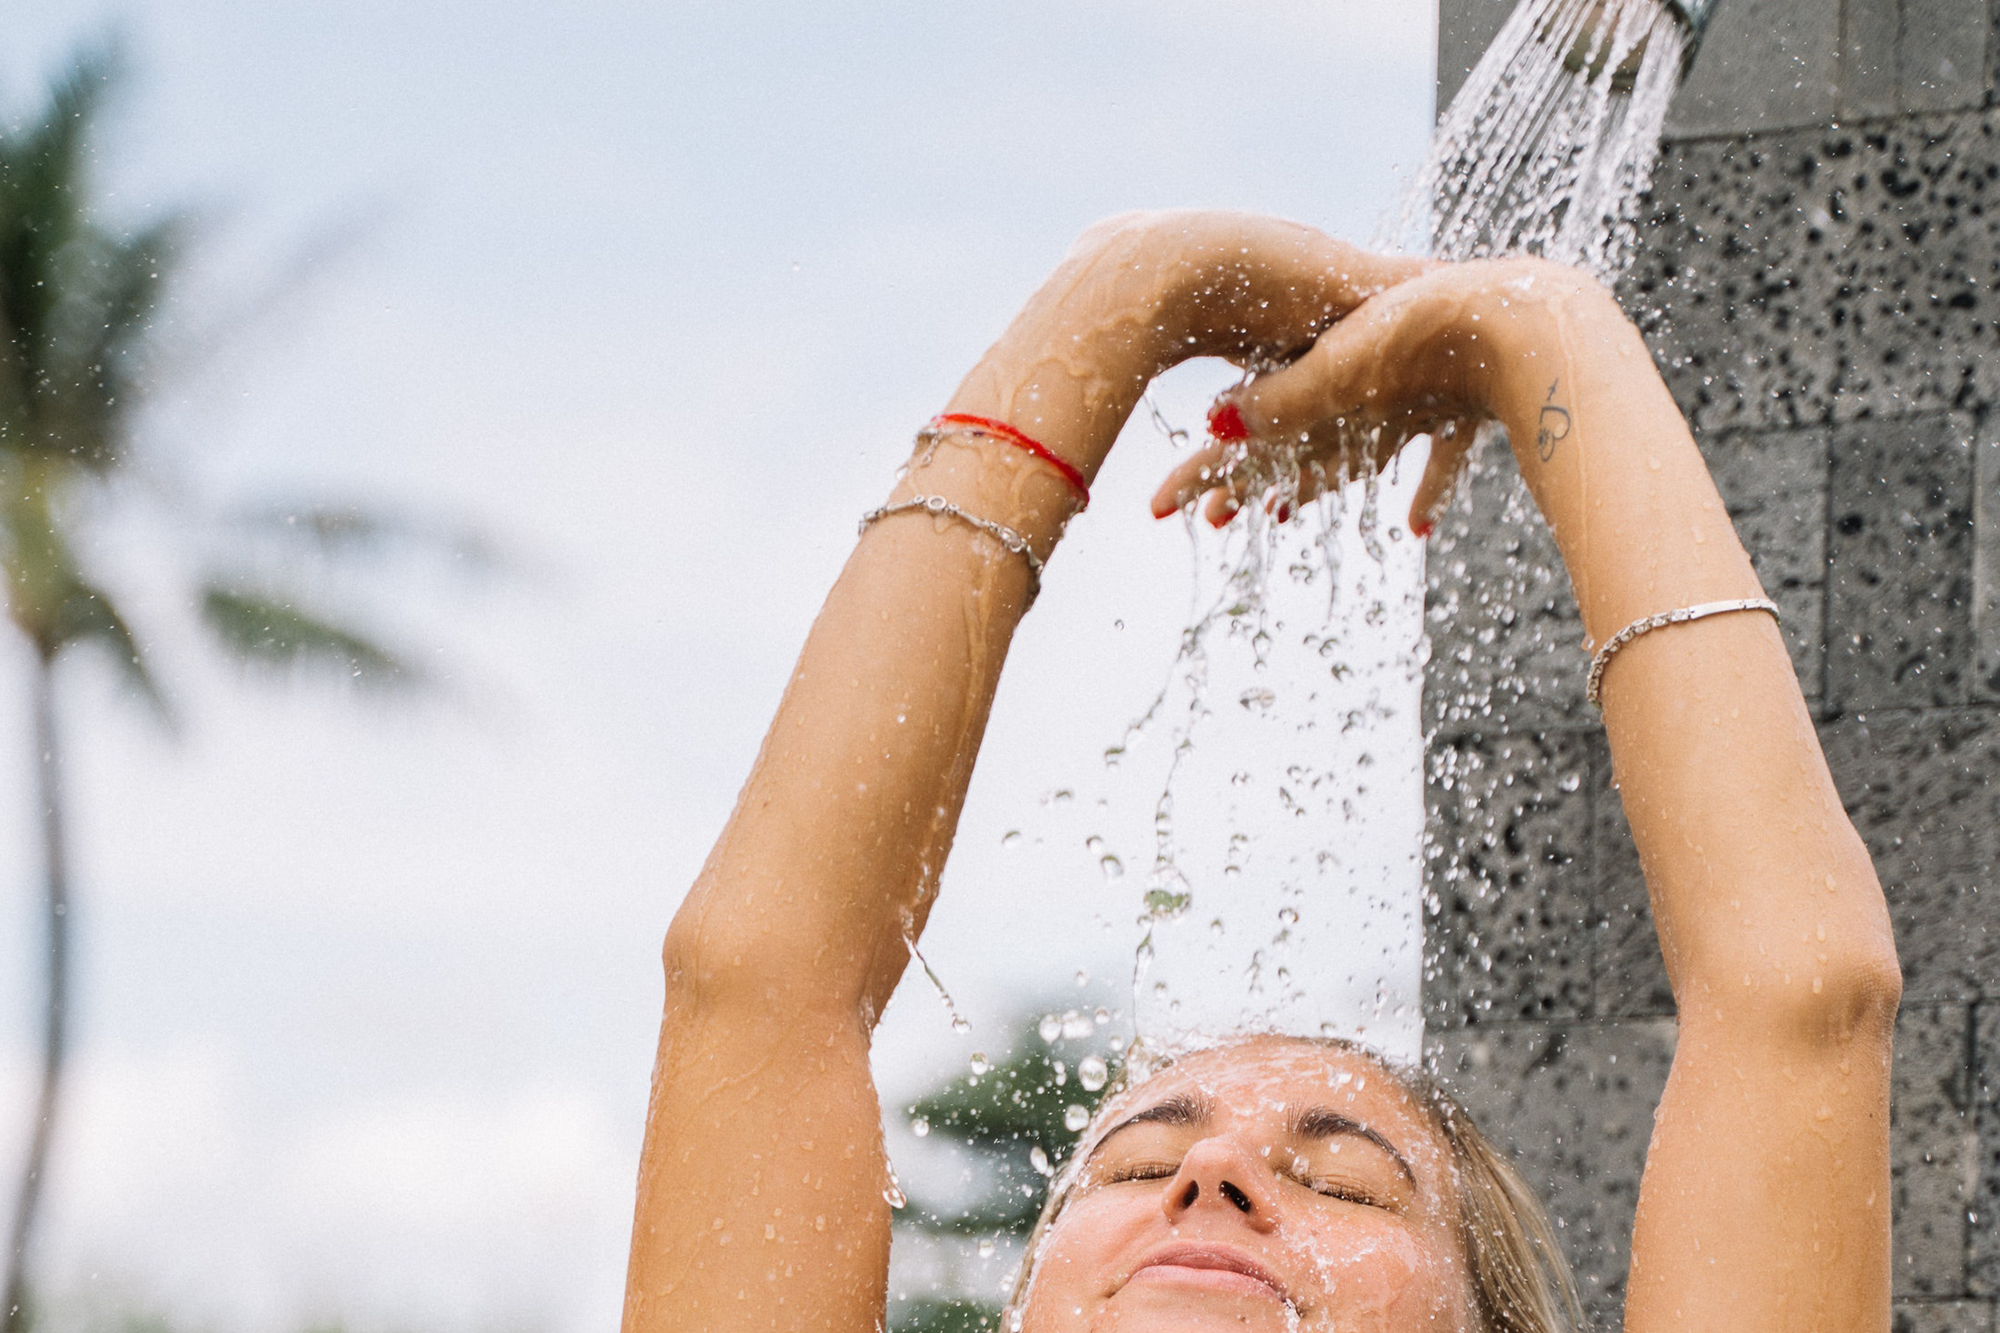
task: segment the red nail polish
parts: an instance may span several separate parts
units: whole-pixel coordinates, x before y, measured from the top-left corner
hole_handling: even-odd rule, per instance
[[[1419,539],[1428,539],[1434,531],[1434,523],[1427,519],[1421,519],[1412,522],[1412,530]]]
[[[1225,443],[1233,443],[1247,440],[1251,433],[1237,404],[1229,399],[1220,399],[1210,409],[1207,420],[1208,429],[1212,438]]]
[[[1230,506],[1210,519],[1211,526],[1218,529],[1227,525],[1240,511],[1237,506]]]
[[[1289,504],[1281,504],[1277,507],[1275,516],[1278,523],[1283,523],[1287,521],[1291,515],[1291,508]]]

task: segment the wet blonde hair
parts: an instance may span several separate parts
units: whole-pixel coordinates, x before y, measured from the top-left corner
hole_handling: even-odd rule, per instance
[[[1298,1037],[1289,1039],[1360,1056],[1377,1067],[1421,1108],[1448,1149],[1460,1218],[1460,1235],[1478,1333],[1582,1333],[1587,1327],[1575,1281],[1542,1200],[1503,1152],[1480,1131],[1470,1115],[1436,1078],[1420,1069],[1398,1066],[1369,1048],[1345,1039]],[[1032,1231],[1001,1322],[1003,1330],[1018,1330],[1041,1247],[1075,1192],[1083,1148],[1095,1138],[1117,1099],[1109,1094],[1078,1141],[1079,1151],[1053,1181],[1049,1196]],[[1153,1060],[1147,1072],[1156,1072],[1171,1061]]]

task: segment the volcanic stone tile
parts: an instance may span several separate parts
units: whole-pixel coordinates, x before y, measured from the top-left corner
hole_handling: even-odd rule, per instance
[[[1819,123],[1829,120],[1837,111],[1842,7],[1840,0],[1734,0],[1716,7],[1709,31],[1688,78],[1670,109],[1667,132],[1670,137],[1743,133]]]
[[[1804,696],[1810,701],[1820,698],[1825,657],[1826,517],[1829,477],[1830,436],[1824,429],[1733,432],[1704,445],[1704,452],[1719,491],[1765,589],[1783,612],[1783,631]]]
[[[1499,720],[1517,730],[1596,724],[1583,696],[1588,667],[1581,621],[1555,541],[1526,491],[1503,436],[1489,443],[1468,475],[1464,495],[1441,520],[1427,552],[1427,616],[1433,651],[1425,682],[1424,711],[1427,731],[1492,727]]]
[[[1833,442],[1829,504],[1828,699],[1837,708],[1921,707],[1964,703],[1968,698],[1972,648],[1972,503],[1974,489],[1970,421],[1952,413],[1859,422],[1836,429]]]
[[[1947,1300],[1943,1301],[1898,1301],[1893,1308],[1891,1333],[1994,1333],[1994,1312],[1991,1302],[1976,1300]]]
[[[1516,0],[1441,0],[1438,13],[1437,48],[1438,52],[1436,105],[1441,116],[1516,5]]]
[[[2000,1203],[2000,1005],[1990,1000],[1978,1004],[1973,1009],[1972,1086],[1974,1125],[1977,1141],[1975,1191],[1969,1218],[1969,1288],[1973,1294],[1991,1297],[2000,1293]]]
[[[1620,1023],[1514,1024],[1441,1033],[1427,1045],[1438,1071],[1485,1131],[1504,1146],[1551,1207],[1587,1303],[1599,1311],[1622,1304],[1631,1225],[1653,1117],[1672,1058],[1676,1028],[1670,1020],[1646,1020]]]
[[[1902,0],[1897,46],[1899,110],[1921,112],[1978,107],[1985,99],[1991,79],[1989,41],[1994,22],[1985,0]]]
[[[1854,714],[1820,726],[1820,738],[1845,807],[1866,843],[1887,895],[1905,979],[1906,1002],[1975,998],[2000,985],[2000,888],[1993,876],[2000,857],[2000,819],[1995,818],[1995,798],[2000,789],[2000,729],[1991,710],[1967,708]]]
[[[1975,661],[1971,693],[1978,700],[2000,700],[2000,442],[1990,421],[1975,447],[1974,544],[1973,569],[1973,630],[1975,642]]]
[[[1899,0],[1849,0],[1844,6],[1843,41],[1838,78],[1838,114],[1854,118],[1891,115],[1901,110],[1898,63],[1902,5]]]
[[[2000,403],[2000,206],[2000,114],[1990,110],[1671,145],[1657,171],[1642,251],[1620,288],[1621,299],[1641,323],[1680,404],[1700,431],[1801,424]]]
[[[1591,876],[1588,853],[1596,753],[1588,737],[1578,733],[1501,733],[1452,737],[1433,745],[1429,756],[1425,995],[1426,1011],[1432,1021],[1455,1025],[1507,1019],[1581,1016],[1589,1010]]]
[[[1968,1217],[1979,1172],[1979,1147],[1974,1124],[1970,1067],[1971,1015],[1964,1004],[1906,1005],[1897,1020],[1892,1081],[1891,1148],[1895,1293],[1900,1297],[1953,1297],[1967,1293]]]

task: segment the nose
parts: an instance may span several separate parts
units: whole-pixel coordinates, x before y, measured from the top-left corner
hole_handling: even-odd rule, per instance
[[[1275,1199],[1270,1168],[1242,1147],[1223,1137],[1201,1140],[1190,1149],[1166,1188],[1161,1206],[1170,1224],[1178,1224],[1199,1209],[1221,1209],[1260,1232],[1269,1232],[1276,1227]]]

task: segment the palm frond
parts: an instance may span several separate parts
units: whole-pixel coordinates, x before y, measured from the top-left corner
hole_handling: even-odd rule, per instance
[[[48,371],[54,391],[41,400],[48,444],[75,462],[98,471],[118,461],[126,438],[125,421],[140,399],[155,313],[186,222],[176,213],[128,236],[116,237],[93,231],[86,241],[73,245],[66,261],[66,295],[54,317],[48,354]]]
[[[355,504],[310,502],[299,504],[281,503],[241,507],[224,515],[224,522],[253,537],[274,537],[332,559],[400,552],[445,559],[466,573],[484,575],[505,568],[509,561],[497,543],[478,526]]]
[[[12,132],[0,132],[0,321],[4,321],[10,353],[29,370],[39,368],[48,339],[51,316],[64,291],[57,274],[62,253],[85,227],[86,139],[118,61],[109,48],[82,51],[64,76],[55,82],[43,118]]]
[[[103,649],[124,678],[162,722],[172,724],[173,713],[148,664],[147,657],[125,617],[103,589],[80,578],[74,580],[54,612],[55,639],[62,648],[90,644]]]
[[[125,677],[164,721],[171,715],[134,632],[110,595],[84,573],[49,491],[46,467],[14,467],[3,470],[7,492],[0,504],[0,556],[8,581],[9,610],[15,623],[42,656],[51,660],[73,645],[92,644],[106,651]]]
[[[224,649],[242,661],[274,667],[329,667],[360,683],[375,686],[411,687],[423,683],[420,673],[402,657],[359,630],[341,625],[327,617],[304,609],[282,596],[240,589],[224,579],[209,579],[201,594],[202,618]]]

